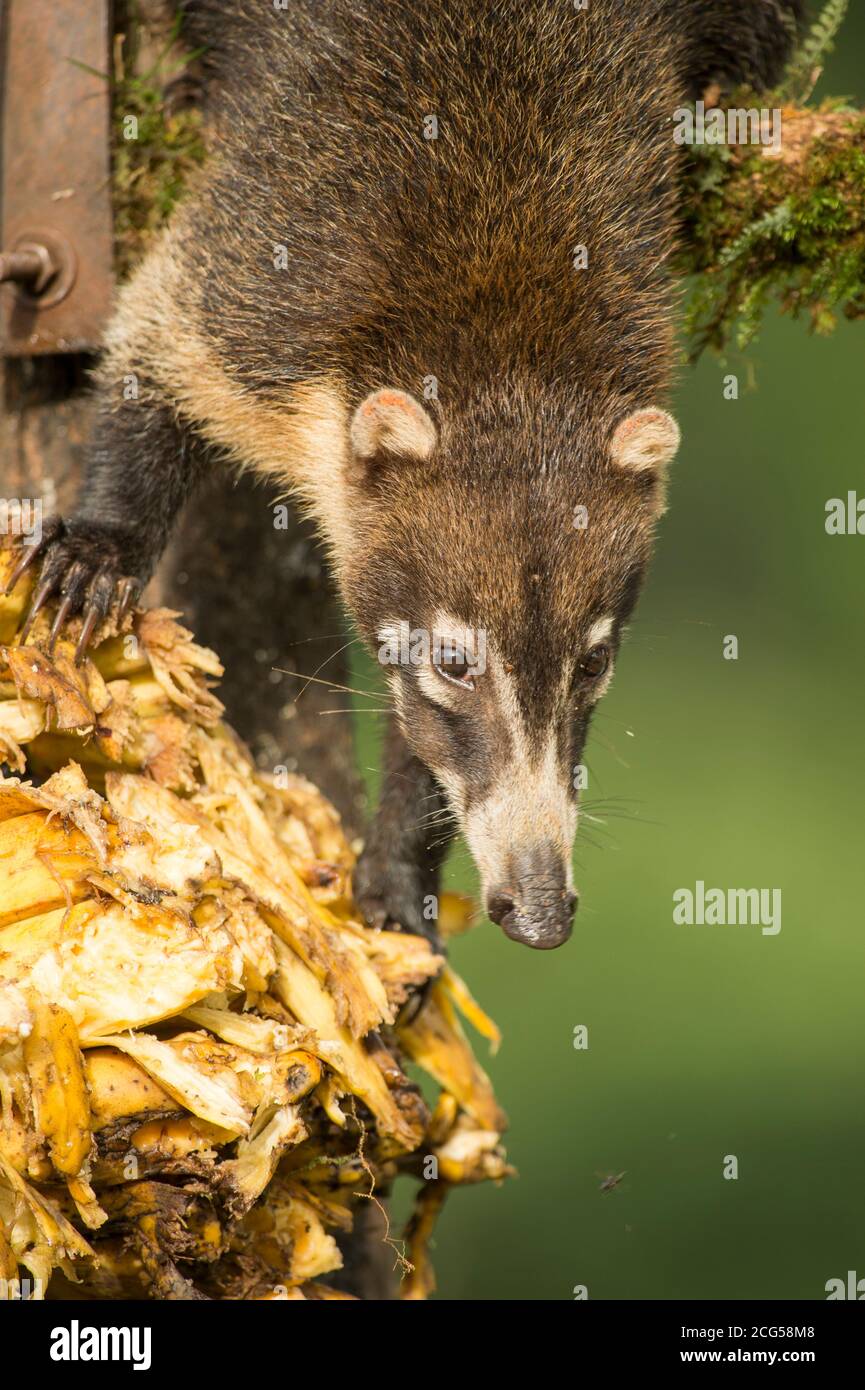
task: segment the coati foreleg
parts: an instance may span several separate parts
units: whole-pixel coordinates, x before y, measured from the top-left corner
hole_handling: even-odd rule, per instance
[[[132,604],[155,569],[172,528],[202,473],[205,448],[160,396],[136,380],[135,397],[109,408],[103,396],[76,512],[68,521],[53,520],[44,529],[39,543],[29,547],[12,577],[10,589],[27,567],[41,560],[41,571],[27,621],[27,630],[40,609],[51,599],[59,601],[50,639],[53,644],[66,620],[80,613],[84,617],[76,655],[84,653],[94,630],[116,602],[121,612]]]
[[[442,790],[431,771],[410,751],[394,716],[389,717],[384,753],[384,777],[378,811],[354,875],[354,897],[367,922],[374,927],[390,927],[425,936],[438,948],[440,944],[437,927],[440,870],[456,827]]]

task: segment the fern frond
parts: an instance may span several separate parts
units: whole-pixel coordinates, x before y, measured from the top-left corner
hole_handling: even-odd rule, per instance
[[[787,68],[779,90],[782,99],[793,101],[804,101],[809,96],[832,49],[848,9],[849,0],[828,0],[819,16],[796,50]]]

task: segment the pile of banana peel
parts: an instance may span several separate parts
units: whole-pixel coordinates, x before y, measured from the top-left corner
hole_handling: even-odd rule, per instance
[[[334,810],[302,776],[265,776],[224,722],[214,688],[222,667],[165,609],[140,610],[104,627],[86,660],[75,665],[75,625],[49,649],[50,613],[40,613],[22,645],[19,635],[33,580],[26,576],[0,604],[0,1286],[12,1297],[216,1299],[345,1298],[327,1280],[342,1264],[337,1241],[366,1202],[380,1203],[397,1175],[418,1180],[415,1210],[402,1240],[388,1234],[403,1298],[423,1298],[435,1287],[427,1249],[436,1215],[450,1187],[509,1175],[500,1137],[506,1121],[460,1022],[461,1014],[495,1047],[498,1032],[442,957],[420,936],[369,929],[359,921],[351,899],[352,852]],[[5,591],[17,553],[0,547],[0,593]],[[429,1104],[405,1072],[410,1063],[431,1079]]]

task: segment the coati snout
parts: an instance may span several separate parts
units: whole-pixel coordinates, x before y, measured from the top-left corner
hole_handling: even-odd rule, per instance
[[[429,788],[415,809],[419,834],[429,850],[461,830],[478,868],[486,913],[512,939],[541,950],[557,947],[570,937],[577,898],[570,867],[578,816],[578,771],[591,714],[611,681],[623,625],[635,602],[663,499],[665,470],[680,441],[676,423],[662,410],[641,409],[586,428],[554,392],[540,390],[530,402],[490,386],[497,399],[470,398],[455,409],[432,413],[402,389],[379,389],[360,403],[353,415],[341,506],[354,518],[354,542],[342,584],[384,673],[402,737],[429,775]],[[485,438],[477,423],[493,411],[502,428]],[[393,790],[405,822],[405,777]],[[394,855],[394,841],[387,831],[377,855]],[[408,909],[393,903],[389,916]]]

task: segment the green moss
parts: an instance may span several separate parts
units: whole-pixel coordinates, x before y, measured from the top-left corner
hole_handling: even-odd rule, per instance
[[[691,146],[687,149],[683,200],[685,237],[680,269],[696,277],[685,320],[692,359],[706,348],[745,347],[755,338],[767,307],[773,303],[795,316],[807,315],[812,331],[830,333],[841,313],[851,318],[865,317],[865,115],[832,98],[815,108],[781,104],[795,96],[803,101],[814,84],[846,10],[846,0],[831,0],[795,55],[777,92],[768,96],[743,91],[730,96],[729,108],[782,108],[782,147],[777,157],[758,146]]]
[[[139,74],[141,29],[134,5],[129,7],[123,19],[123,30],[116,47],[113,99],[113,175],[117,274],[124,278],[142,256],[154,233],[166,222],[194,171],[205,159],[201,112],[193,106],[172,106],[166,99],[166,90],[198,54],[176,52],[182,18],[177,17],[163,48],[148,71]]]
[[[197,108],[170,100],[171,85],[200,54],[178,50],[182,18],[178,14],[157,57],[146,71],[140,72],[143,31],[135,2],[117,6],[113,74],[95,74],[112,83],[112,115],[111,148],[116,271],[119,279],[126,278],[145,252],[154,234],[164,225],[196,169],[202,164],[205,154],[201,113]]]

